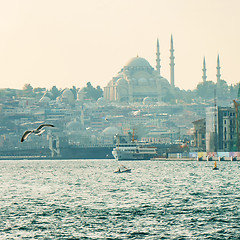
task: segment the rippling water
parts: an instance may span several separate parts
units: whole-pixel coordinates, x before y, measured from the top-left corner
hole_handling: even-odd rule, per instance
[[[25,161],[0,161],[0,239],[240,239],[240,173],[239,162],[219,162],[219,171],[212,171],[213,162],[160,162],[156,161],[130,162],[123,163],[132,169],[132,173],[113,174],[119,163],[112,160],[105,160],[29,161]]]

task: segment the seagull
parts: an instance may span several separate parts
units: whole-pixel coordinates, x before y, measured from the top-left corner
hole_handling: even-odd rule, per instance
[[[47,127],[55,127],[54,125],[50,124],[41,124],[39,127],[33,130],[29,130],[25,131],[21,139],[21,143],[22,142],[26,139],[27,139],[27,138],[31,133],[35,133],[34,134],[39,136],[46,130],[42,128]]]

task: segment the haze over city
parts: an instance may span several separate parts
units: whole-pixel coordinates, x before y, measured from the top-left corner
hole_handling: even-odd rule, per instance
[[[106,0],[72,1],[54,0],[48,1],[16,0],[6,1],[0,0],[0,88],[16,88],[21,89],[26,82],[35,87],[43,87],[50,88],[55,85],[61,88],[76,86],[81,87],[85,86],[87,82],[91,82],[93,86],[99,85],[103,88],[132,57],[139,56],[145,58],[155,69],[156,63],[156,43],[158,37],[160,46],[161,70],[161,75],[169,80],[170,76],[169,58],[170,40],[172,33],[174,42],[175,56],[175,85],[182,89],[194,89],[202,79],[202,62],[205,55],[208,80],[216,81],[216,75],[217,55],[220,54],[221,71],[222,77],[229,85],[238,83],[238,76],[240,48],[240,31],[238,25],[240,18],[239,14],[240,4],[239,0],[204,0],[200,1],[194,0],[172,0],[168,1],[160,0]]]

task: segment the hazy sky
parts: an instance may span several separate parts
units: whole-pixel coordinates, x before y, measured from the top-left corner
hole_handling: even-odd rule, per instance
[[[228,84],[236,84],[239,80],[240,63],[239,59],[240,51],[240,0],[234,0],[85,0],[0,0],[0,88],[22,88],[25,83],[29,83],[34,87],[43,87],[50,88],[55,85],[59,88],[72,87],[84,87],[88,81],[94,86],[99,85],[103,88],[131,58],[138,55],[148,60],[155,69],[156,63],[156,42],[159,37],[161,64],[161,75],[170,80],[169,56],[170,38],[173,33],[175,53],[175,84],[182,89],[194,89],[202,79],[202,67],[203,57],[206,57],[207,72],[208,80],[216,81],[216,66],[218,52],[220,57],[222,79],[226,80]]]

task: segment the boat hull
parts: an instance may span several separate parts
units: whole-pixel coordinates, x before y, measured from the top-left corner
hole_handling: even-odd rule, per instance
[[[116,160],[121,161],[144,160],[149,160],[154,157],[156,156],[156,154],[142,153],[132,153],[128,152],[120,151],[113,150],[112,153],[112,154]]]
[[[116,171],[113,173],[131,173],[131,169],[126,169],[128,170]]]

